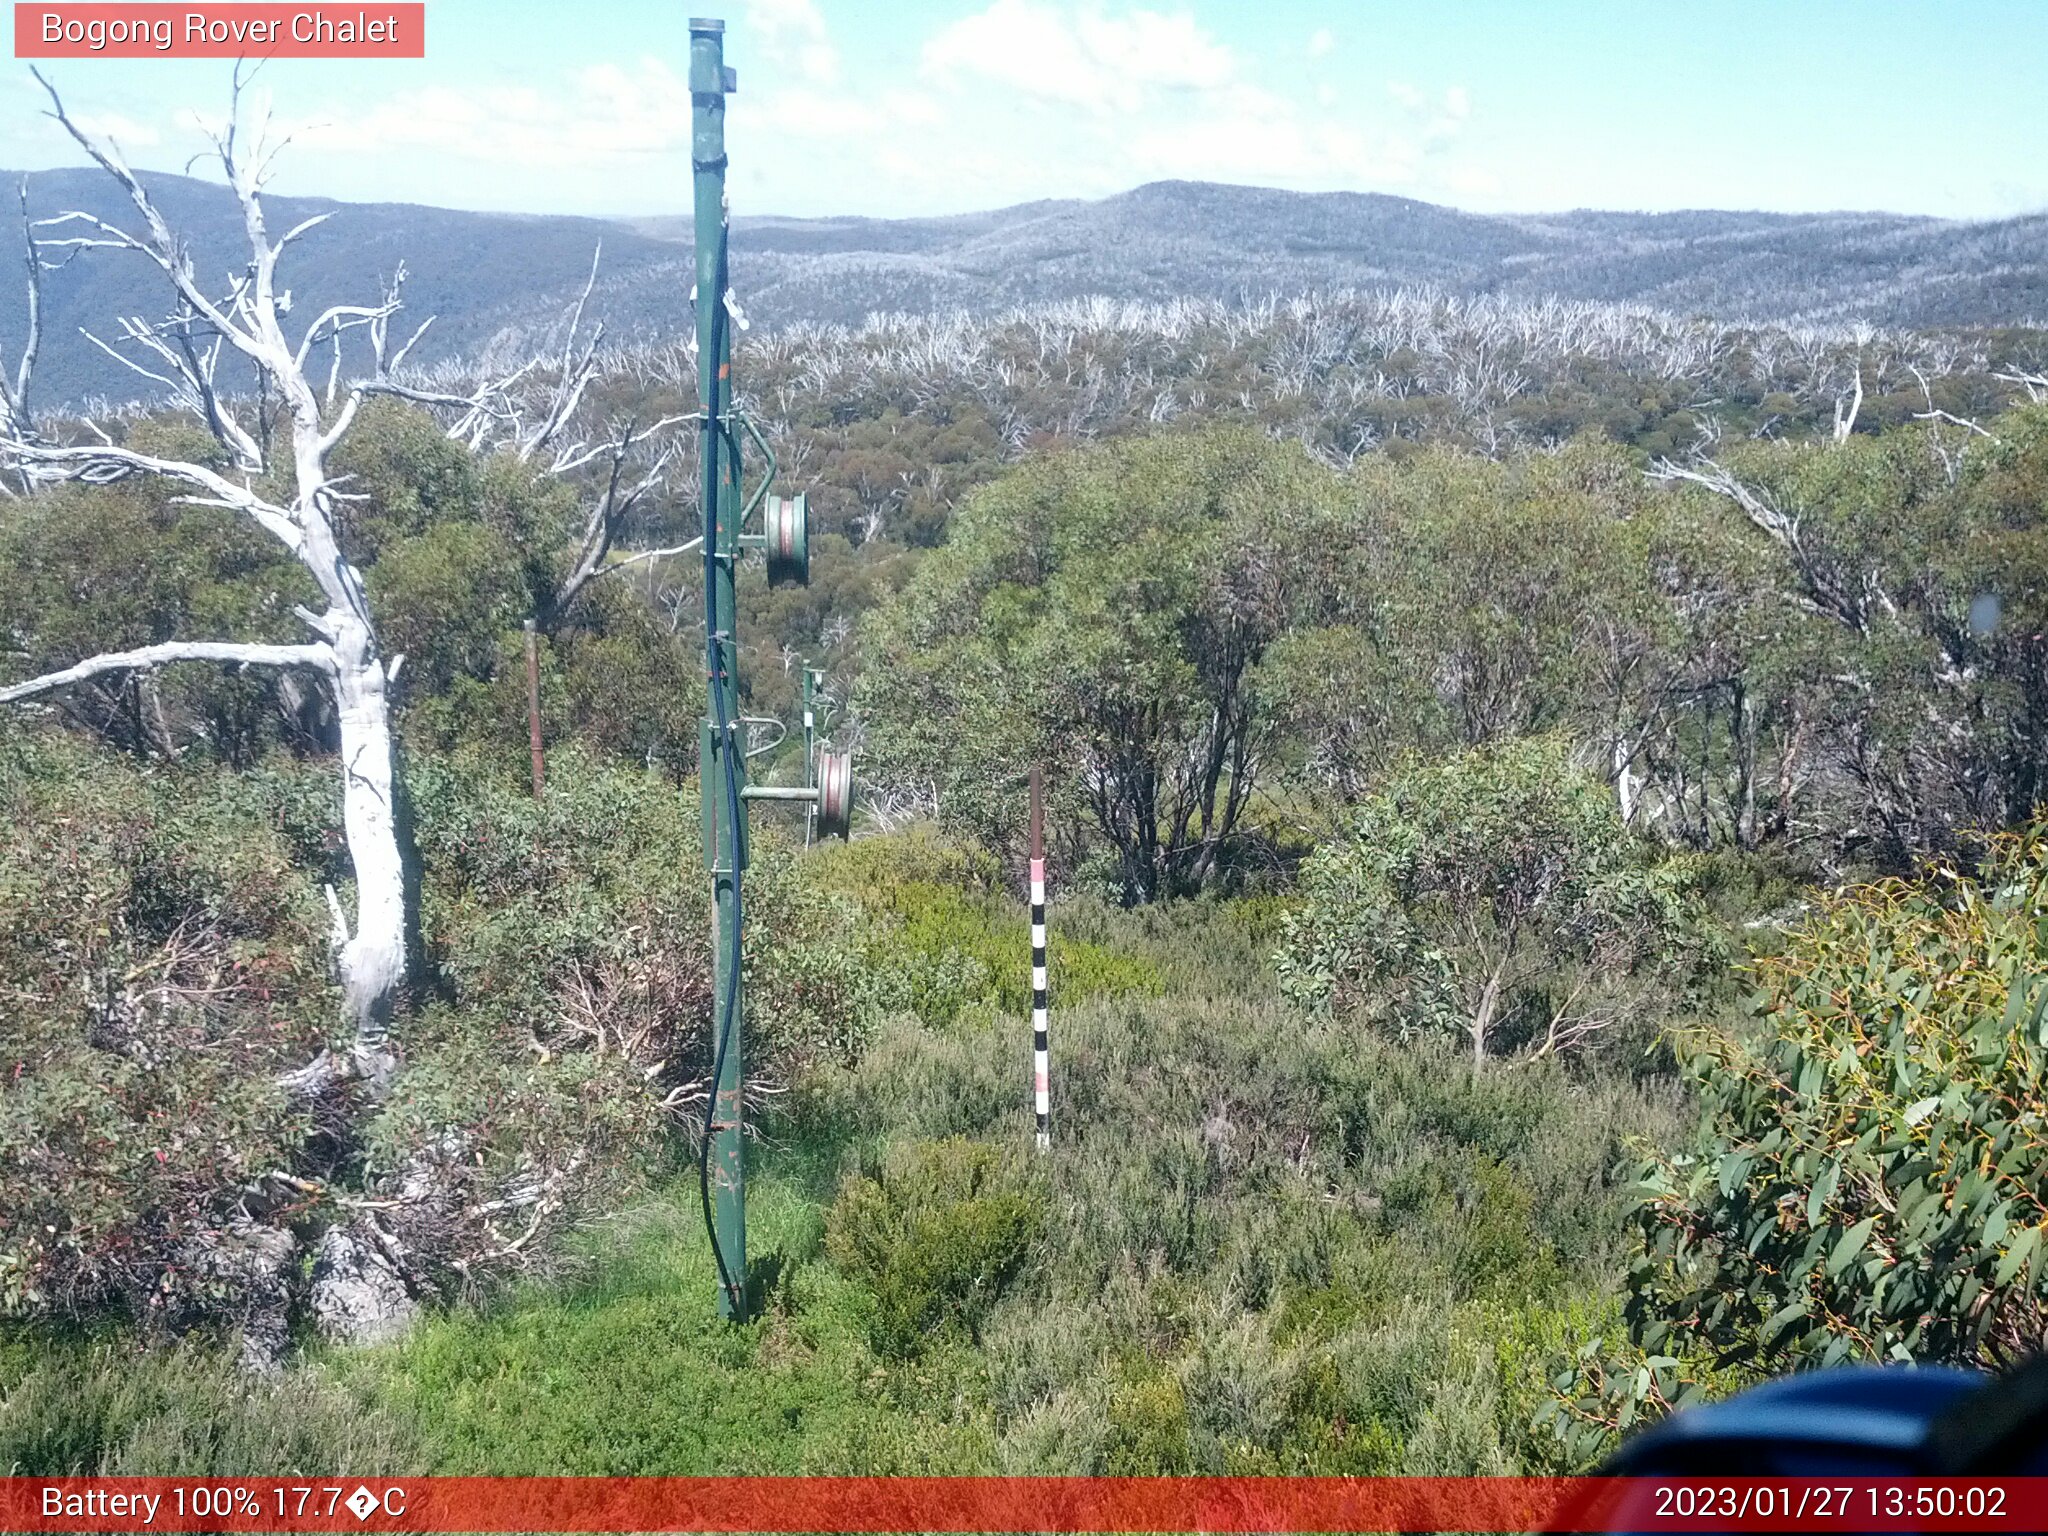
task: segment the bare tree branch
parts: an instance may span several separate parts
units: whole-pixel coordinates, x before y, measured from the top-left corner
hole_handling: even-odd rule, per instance
[[[77,480],[94,484],[110,483],[136,473],[154,474],[196,485],[209,492],[207,503],[243,511],[302,559],[306,542],[294,512],[265,499],[206,466],[182,460],[170,460],[109,443],[62,445],[22,442],[0,444],[30,478],[41,483]]]
[[[604,486],[588,507],[582,541],[570,573],[554,596],[542,618],[544,627],[551,627],[589,583],[606,573],[637,562],[642,556],[617,564],[607,563],[616,536],[631,513],[647,494],[660,486],[677,447],[673,441],[664,445],[643,475],[628,488],[624,472],[636,446],[677,425],[684,417],[667,417],[643,431],[629,423],[617,429],[603,451],[612,460]],[[588,462],[588,456],[575,462]]]
[[[704,539],[700,535],[679,545],[635,552],[605,564],[594,573],[592,580],[621,572],[643,563],[685,554],[700,548]]]
[[[1754,525],[1788,549],[1796,552],[1799,548],[1799,517],[1779,508],[1761,491],[1738,478],[1714,459],[1700,454],[1691,465],[1679,464],[1667,458],[1658,458],[1646,473],[1652,481],[1693,483],[1735,502]]]
[[[301,667],[332,673],[333,655],[326,645],[273,645],[230,642],[192,642],[172,641],[121,652],[109,652],[23,682],[0,686],[0,703],[23,700],[110,673],[148,671],[180,661],[206,661],[246,666]]]

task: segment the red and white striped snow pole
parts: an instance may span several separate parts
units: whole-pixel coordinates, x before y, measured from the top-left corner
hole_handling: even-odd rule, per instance
[[[1030,846],[1029,883],[1032,959],[1032,1004],[1035,1123],[1037,1147],[1042,1151],[1049,1147],[1049,1079],[1048,990],[1045,873],[1041,769],[1035,764],[1030,771]]]

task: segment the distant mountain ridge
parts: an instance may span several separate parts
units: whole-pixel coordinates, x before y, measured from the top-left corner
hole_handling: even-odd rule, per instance
[[[1091,294],[1142,300],[1245,297],[1343,287],[1426,286],[1454,295],[1548,296],[1636,304],[1729,320],[1929,326],[2014,326],[2048,316],[2048,214],[1974,223],[1883,213],[1779,214],[1704,210],[1656,214],[1580,211],[1549,215],[1481,215],[1379,193],[1302,193],[1198,182],[1157,182],[1105,199],[1045,201],[955,216],[917,219],[738,217],[734,231],[734,278],[741,302],[758,323],[858,323],[876,311],[992,311]],[[275,228],[322,210],[333,216],[288,255],[286,277],[307,316],[328,303],[374,297],[380,277],[406,262],[408,310],[438,320],[415,356],[422,362],[536,341],[556,323],[602,241],[604,256],[592,308],[618,340],[659,339],[685,332],[691,281],[687,216],[622,220],[475,213],[423,206],[272,197]],[[76,333],[81,325],[104,332],[114,315],[161,313],[160,279],[133,253],[93,250],[45,279],[46,341],[37,394],[44,403],[147,395],[153,386],[101,356]],[[174,227],[191,237],[201,273],[240,269],[239,223],[224,187],[186,177],[144,176]],[[27,177],[33,216],[76,207],[119,221],[133,213],[97,170],[67,169]],[[21,336],[22,294],[0,287],[0,347],[12,354]]]
[[[482,214],[417,205],[344,203],[326,198],[265,197],[273,236],[316,213],[331,217],[291,245],[280,263],[280,280],[293,296],[288,329],[311,322],[329,303],[377,301],[383,280],[404,263],[407,320],[436,319],[414,355],[421,362],[474,353],[501,337],[513,342],[547,333],[580,289],[601,241],[603,283],[635,282],[633,313],[599,307],[615,334],[672,334],[684,323],[690,282],[688,252],[610,221],[570,217]],[[160,317],[168,311],[164,276],[139,252],[98,249],[84,252],[43,277],[44,341],[31,403],[49,406],[103,396],[115,401],[151,397],[160,387],[112,362],[78,334],[81,327],[110,338],[118,316]],[[197,274],[220,293],[247,264],[248,250],[232,196],[222,184],[145,172],[141,178],[173,230],[189,242]],[[140,221],[120,188],[96,168],[31,173],[25,178],[32,219],[78,208],[132,230]],[[24,330],[25,286],[9,250],[21,250],[13,218],[0,216],[0,358],[11,375]],[[9,186],[23,179],[19,172],[0,174]]]
[[[950,220],[741,218],[735,225],[735,267],[746,257],[752,305],[767,318],[857,320],[874,309],[992,309],[1095,292],[1119,298],[1230,297],[1346,286],[1424,285],[1461,295],[1547,296],[1637,304],[1734,321],[1862,321],[1898,326],[2007,325],[2048,315],[2048,214],[1977,223],[1883,213],[1775,214],[1703,210],[1655,214],[1579,211],[1550,215],[1481,215],[1382,194],[1293,192],[1205,183],[1161,182],[1098,201],[1038,203]],[[640,221],[646,233],[673,234],[665,221]]]

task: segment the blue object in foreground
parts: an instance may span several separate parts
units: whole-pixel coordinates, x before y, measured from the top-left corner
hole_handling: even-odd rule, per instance
[[[1866,1366],[1800,1374],[1758,1386],[1729,1399],[1684,1410],[1625,1444],[1600,1470],[1608,1475],[1721,1476],[1913,1476],[1939,1473],[1945,1458],[1934,1431],[1964,1400],[1993,1386],[1993,1379],[1974,1371],[1945,1367],[1884,1367]]]
[[[1672,1528],[1652,1501],[1676,1479],[1754,1480],[1767,1490],[1771,1479],[1937,1479],[2048,1476],[2048,1354],[2034,1356],[1999,1377],[1944,1366],[1853,1367],[1802,1374],[1766,1383],[1727,1400],[1683,1410],[1625,1443],[1597,1472],[1601,1477],[1645,1480],[1605,1484],[1579,1508],[1566,1510],[1552,1530],[1625,1532]],[[1727,1528],[1755,1529],[1738,1511]],[[1684,1529],[1714,1530],[1694,1520]]]

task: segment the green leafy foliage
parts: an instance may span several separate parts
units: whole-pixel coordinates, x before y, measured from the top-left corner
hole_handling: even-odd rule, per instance
[[[1686,1057],[1704,1107],[1698,1137],[1686,1152],[1649,1158],[1640,1169],[1626,1340],[1618,1351],[1593,1347],[1557,1384],[1570,1432],[1598,1435],[1731,1379],[1791,1367],[1892,1360],[1995,1364],[2038,1351],[2048,1333],[2048,1285],[2038,1247],[2048,1216],[2038,1197],[2048,1156],[2038,1108],[2048,1053],[2041,911],[2048,894],[2048,827],[1992,841],[1973,876],[1940,866],[1923,879],[1852,889],[1828,901],[1754,968],[1760,989],[1754,1030],[1698,1032]]]
[[[1666,1114],[1649,1095],[1608,1079],[1575,1083],[1553,1062],[1513,1071],[1477,1070],[1431,1045],[1385,1042],[1345,1020],[1307,1019],[1278,1002],[1256,970],[1209,971],[1213,956],[1257,955],[1275,917],[1237,901],[1093,912],[1085,931],[1123,951],[1161,954],[1162,995],[1100,999],[1055,1012],[1054,1148],[1042,1166],[1052,1213],[1037,1259],[982,1326],[980,1355],[1001,1464],[1012,1470],[1172,1472],[1500,1471],[1556,1456],[1529,1427],[1548,1390],[1548,1362],[1603,1308],[1581,1302],[1620,1269],[1622,1202],[1607,1177],[1629,1127],[1662,1130]],[[1028,1145],[1028,1035],[889,1021],[852,1072],[814,1075],[794,1102],[788,1136],[856,1148],[862,1167],[879,1167],[889,1152],[965,1135],[1021,1154]]]
[[[316,1048],[333,1005],[320,953],[325,918],[313,879],[327,866],[331,782],[285,764],[239,780],[225,797],[202,774],[152,774],[71,741],[0,726],[0,1126],[0,1315],[33,1316],[119,1308],[146,1325],[173,1326],[236,1309],[241,1297],[203,1262],[202,1251],[227,1228],[244,1193],[287,1159],[309,1128],[274,1080]]]
[[[1708,1140],[1689,1161],[1649,1172],[1643,1221],[1652,1265],[1669,1258],[1671,1279],[1643,1292],[1643,1341],[1653,1348],[1670,1340],[1767,1359],[2000,1359],[2039,1349],[2048,1320],[2048,1287],[2033,1258],[2047,1212],[2035,1196],[2048,1150],[2034,1116],[2048,1051],[2040,910],[2048,893],[2048,828],[1995,841],[1974,878],[1946,871],[1923,883],[1895,882],[1850,894],[1827,907],[1758,967],[1762,1033],[1756,1041],[1707,1035],[1691,1061],[1706,1107]],[[1646,1316],[1654,1301],[1668,1317],[1699,1321],[1661,1329]]]
[[[749,1181],[749,1216],[756,1263],[777,1276],[756,1319],[740,1326],[719,1317],[711,1301],[717,1282],[690,1184],[578,1240],[572,1275],[513,1288],[486,1310],[457,1309],[426,1320],[402,1345],[333,1362],[344,1385],[413,1437],[436,1472],[476,1475],[905,1475],[994,1471],[987,1414],[958,1355],[937,1349],[905,1363],[879,1359],[868,1345],[868,1299],[822,1257],[823,1211],[790,1184],[772,1174]]]
[[[978,494],[956,519],[949,544],[925,560],[902,594],[875,615],[858,699],[871,724],[876,769],[892,778],[933,785],[945,815],[999,849],[1015,849],[1021,829],[1016,790],[1028,765],[1055,751],[1072,767],[1051,786],[1064,819],[1090,827],[1115,853],[1123,900],[1131,903],[1198,888],[1218,877],[1256,780],[1257,749],[1266,732],[1252,670],[1285,625],[1291,576],[1334,492],[1334,478],[1299,451],[1245,432],[1216,431],[1142,438],[1034,459]]]
[[[309,1367],[272,1380],[251,1380],[229,1357],[188,1344],[146,1352],[116,1340],[31,1333],[0,1343],[0,1467],[17,1476],[149,1476],[292,1477],[324,1475],[402,1475],[422,1468],[420,1447],[401,1421]]]
[[[997,862],[974,846],[920,824],[901,833],[815,850],[804,863],[805,882],[859,904],[862,923],[861,969],[929,1025],[945,1027],[972,1009],[983,1020],[1027,1018],[1031,1001],[1029,925],[1017,900],[1001,896]],[[1158,965],[1085,936],[1063,919],[1048,934],[1048,969],[1061,1007],[1093,998],[1157,992],[1162,984]]]
[[[870,1287],[874,1300],[873,1342],[882,1355],[903,1358],[948,1334],[975,1337],[990,1311],[1025,1266],[1046,1219],[1044,1199],[1010,1158],[985,1143],[955,1138],[895,1148],[877,1171],[849,1179],[833,1206],[827,1228],[827,1249],[841,1268]]]
[[[1322,849],[1302,869],[1302,906],[1287,918],[1280,964],[1284,988],[1299,1001],[1360,1014],[1397,1036],[1464,1034],[1475,1056],[1523,1047],[1544,1053],[1579,1043],[1617,1026],[1640,1035],[1657,1021],[1711,952],[1701,929],[1687,860],[1660,856],[1621,826],[1605,787],[1576,769],[1561,741],[1532,738],[1402,770],[1356,811],[1349,841]]]
[[[2048,448],[2048,408],[2029,404],[1993,419],[1983,435],[1944,436],[1942,427],[1853,436],[1842,443],[1791,441],[1749,445],[1727,455],[1726,467],[1747,488],[1759,527],[1796,523],[1797,539],[1754,534],[1774,587],[1793,596],[1796,607],[1752,588],[1737,590],[1718,629],[1740,640],[1717,649],[1746,673],[1752,705],[1819,734],[1823,758],[1840,764],[1806,799],[1870,864],[1891,873],[1908,873],[1922,855],[1958,853],[1973,832],[2013,826],[2029,818],[2042,795],[2042,756],[2033,724],[2044,697],[2039,638],[2048,617],[2048,513],[2034,491]],[[1770,617],[1788,609],[1808,616],[1789,626]]]

